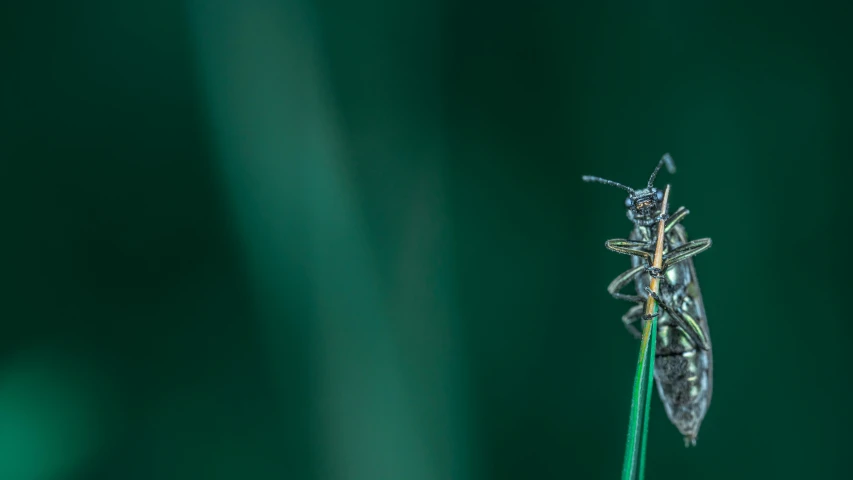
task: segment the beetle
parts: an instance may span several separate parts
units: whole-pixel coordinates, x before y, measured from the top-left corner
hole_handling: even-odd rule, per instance
[[[607,179],[591,176],[581,177],[586,182],[596,182],[624,189],[630,194],[625,201],[627,216],[634,226],[628,239],[613,239],[605,241],[605,247],[612,251],[631,256],[631,268],[616,277],[606,289],[614,298],[635,303],[622,318],[624,325],[638,339],[641,335],[634,323],[652,318],[644,313],[644,305],[649,295],[654,297],[659,306],[654,375],[659,395],[669,418],[684,437],[685,446],[695,445],[700,425],[706,414],[711,400],[713,367],[710,335],[702,297],[692,257],[712,246],[710,238],[688,241],[686,231],[681,222],[690,212],[684,206],[680,207],[670,216],[662,211],[663,190],[655,189],[654,182],[660,168],[665,164],[669,173],[675,173],[675,166],[668,152],[661,158],[649,179],[645,188],[637,190]],[[653,267],[652,262],[657,237],[658,221],[665,220],[663,262],[660,269]],[[649,289],[652,276],[659,278],[660,291],[656,293]],[[621,293],[631,282],[635,285],[636,295]]]

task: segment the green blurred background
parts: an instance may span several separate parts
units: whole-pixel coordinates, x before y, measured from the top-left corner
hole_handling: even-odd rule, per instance
[[[652,479],[850,478],[851,408],[849,211],[851,171],[851,4],[785,7],[775,2],[571,2],[391,1],[161,1],[5,2],[0,11],[2,57],[0,155],[2,319],[0,333],[0,480],[98,479],[607,479],[619,476],[638,344],[619,323],[629,304],[611,299],[604,288],[629,262],[603,248],[604,239],[628,235],[621,190],[579,181],[587,173],[641,187],[663,152],[671,152],[680,171],[658,178],[673,185],[672,203],[691,208],[685,224],[692,238],[713,237],[714,248],[696,258],[715,348],[715,395],[695,449],[686,449],[657,399],[653,402],[648,473]]]

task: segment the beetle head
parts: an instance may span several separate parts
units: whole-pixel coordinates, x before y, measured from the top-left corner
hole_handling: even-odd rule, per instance
[[[634,224],[644,226],[649,226],[653,224],[661,213],[661,205],[663,197],[663,191],[655,188],[653,184],[657,174],[662,165],[666,164],[667,170],[671,173],[675,173],[675,166],[668,152],[661,159],[650,177],[646,187],[640,190],[636,190],[616,182],[598,177],[588,176],[582,176],[583,180],[589,182],[596,182],[614,186],[621,188],[629,192],[629,196],[625,199],[625,206],[627,210],[627,216]]]

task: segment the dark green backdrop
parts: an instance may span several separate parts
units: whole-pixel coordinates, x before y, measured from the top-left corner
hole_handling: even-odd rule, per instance
[[[0,187],[2,310],[0,334],[0,477],[4,480],[93,479],[290,479],[373,480],[612,479],[619,475],[637,347],[618,320],[628,305],[610,298],[604,288],[628,260],[603,249],[603,240],[628,234],[621,190],[580,182],[581,174],[595,174],[640,187],[663,152],[671,152],[680,171],[658,177],[673,186],[672,203],[691,208],[685,225],[693,238],[711,236],[715,246],[696,258],[715,348],[715,396],[695,449],[687,449],[656,399],[652,407],[648,479],[849,478],[852,420],[849,217],[851,203],[851,7],[846,3],[784,7],[775,2],[609,2],[574,6],[570,2],[189,0],[134,2],[5,2],[0,13]]]

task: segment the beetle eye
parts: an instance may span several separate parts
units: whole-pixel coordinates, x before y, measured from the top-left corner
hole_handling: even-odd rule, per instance
[[[655,196],[656,200],[661,201],[662,201],[664,193],[663,191],[658,190],[655,194]]]
[[[632,197],[628,196],[625,201],[625,205],[626,207],[630,207],[633,206],[633,202],[634,204]]]

